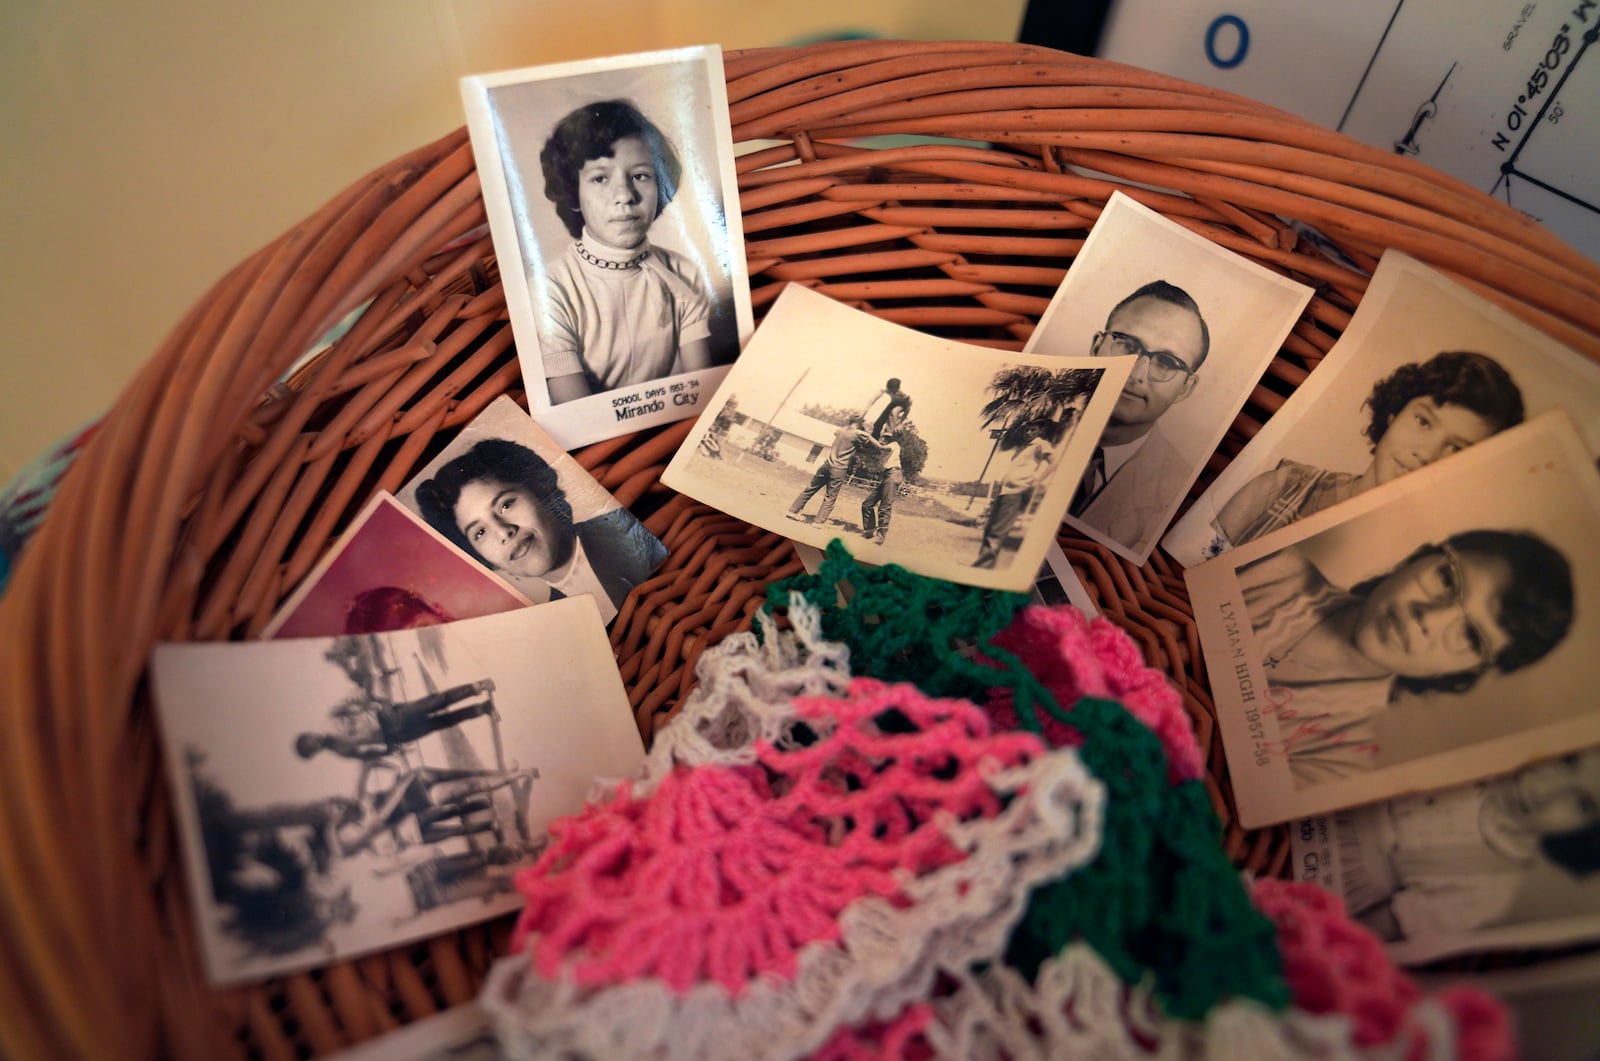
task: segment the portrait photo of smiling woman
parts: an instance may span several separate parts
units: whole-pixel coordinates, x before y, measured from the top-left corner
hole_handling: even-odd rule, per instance
[[[605,623],[612,619],[631,590],[650,577],[665,558],[666,547],[553,440],[509,396],[497,398],[397,495],[399,501],[469,556],[536,603],[584,594],[593,596]]]
[[[1211,556],[1230,546],[1243,544],[1378,485],[1450,455],[1524,420],[1522,394],[1507,371],[1495,359],[1472,351],[1443,352],[1422,363],[1404,364],[1376,384],[1363,406],[1369,414],[1364,433],[1372,448],[1372,458],[1360,472],[1343,472],[1285,459],[1275,468],[1249,481],[1223,505],[1213,525],[1218,537],[1208,548]]]
[[[697,414],[752,327],[720,53],[715,48],[690,48],[487,74],[464,79],[461,87],[531,412],[568,449],[612,435]]]
[[[622,508],[578,521],[551,465],[529,447],[504,439],[486,439],[449,461],[416,489],[423,518],[478,560],[514,584],[533,578],[551,586],[551,599],[587,593],[612,606],[601,610],[614,612],[633,587],[647,578],[665,556],[664,546]]]
[[[1526,420],[1556,408],[1566,409],[1592,452],[1600,452],[1600,366],[1414,259],[1390,250],[1382,257],[1367,292],[1342,335],[1294,390],[1160,540],[1163,548],[1185,567],[1217,556],[1430,465],[1449,459]],[[1263,393],[1276,387],[1270,377],[1263,381]]]

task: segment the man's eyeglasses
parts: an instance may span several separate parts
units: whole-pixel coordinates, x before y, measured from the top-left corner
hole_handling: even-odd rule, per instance
[[[1189,374],[1194,371],[1178,357],[1164,351],[1150,352],[1138,338],[1124,333],[1108,330],[1097,334],[1094,349],[1099,356],[1134,356],[1147,359],[1149,377],[1161,382],[1166,382],[1181,374]],[[1102,339],[1109,348],[1101,348]]]

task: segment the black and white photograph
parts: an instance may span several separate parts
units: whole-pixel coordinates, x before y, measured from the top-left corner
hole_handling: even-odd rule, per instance
[[[499,613],[534,603],[400,504],[392,495],[381,491],[374,496],[261,632],[263,639],[377,633]]]
[[[1392,250],[1386,252],[1351,323],[1326,357],[1166,535],[1161,545],[1184,566],[1193,565],[1451,454],[1552,408],[1567,408],[1592,452],[1600,452],[1600,367],[1415,259]]]
[[[666,558],[666,548],[508,396],[500,396],[460,432],[454,440],[398,493],[398,500],[451,542],[535,603],[588,593],[594,598],[604,622],[610,623],[630,591],[651,576]]]
[[[1099,614],[1088,591],[1076,573],[1058,542],[1052,541],[1048,547],[1034,583],[1028,592],[1034,604],[1054,607],[1064,605],[1076,607],[1092,619]],[[819,549],[796,541],[793,547],[807,573],[814,574],[819,570],[823,559],[823,552]]]
[[[1600,681],[1600,613],[1600,475],[1566,414],[1553,411],[1437,463],[1186,571],[1242,824],[1254,827],[1385,798],[1457,785],[1600,742],[1600,711],[1592,692]]]
[[[1483,781],[1303,819],[1291,831],[1293,857],[1300,879],[1313,881],[1340,895],[1351,915],[1380,936],[1394,960],[1413,964],[1463,952],[1572,944],[1600,937],[1600,748],[1591,748],[1529,765],[1513,773]]]
[[[1031,354],[1135,358],[1135,363],[1070,505],[1066,522],[1136,564],[1147,560],[1185,496],[1309,300],[1312,290],[1216,245],[1118,192],[1113,194],[1024,349]]]
[[[753,328],[721,51],[708,45],[468,76],[460,86],[531,411],[564,450],[698,414]]]
[[[159,644],[152,658],[153,687],[208,975],[218,985],[242,982],[389,947],[505,913],[521,905],[511,876],[541,851],[549,821],[579,808],[597,780],[624,778],[636,767],[644,750],[602,625],[591,599],[577,598],[485,617],[384,633],[237,643]]]
[[[1030,591],[1033,603],[1048,606],[1070,605],[1077,608],[1091,619],[1099,615],[1098,609],[1058,542],[1052,542],[1046,550],[1044,562]]]
[[[789,284],[663,476],[664,484],[756,525],[820,549],[838,537],[867,564],[897,563],[914,572],[977,586],[1027,592],[1133,359],[1047,358],[1000,351],[933,337],[871,316],[797,284]]]

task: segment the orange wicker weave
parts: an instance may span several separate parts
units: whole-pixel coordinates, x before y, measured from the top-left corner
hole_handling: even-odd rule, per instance
[[[328,1052],[470,998],[506,934],[502,923],[247,988],[217,991],[204,984],[143,671],[155,640],[252,637],[374,489],[399,487],[453,429],[521,383],[488,236],[445,250],[485,221],[471,150],[459,131],[372,173],[229,274],[188,316],[116,404],[70,474],[0,607],[0,670],[5,686],[0,743],[0,904],[0,1053],[11,1058],[301,1056]],[[1517,213],[1408,159],[1358,144],[1257,103],[1127,67],[1014,44],[860,42],[729,54],[727,72],[735,141],[765,141],[738,163],[750,275],[758,314],[789,280],[807,284],[886,318],[947,336],[1019,349],[1112,190],[1119,188],[1214,241],[1313,285],[1317,293],[1211,464],[1208,480],[1319,361],[1347,323],[1367,281],[1300,241],[1282,217],[1311,223],[1363,268],[1392,246],[1433,264],[1587,355],[1600,357],[1600,270]],[[669,492],[657,478],[687,429],[685,424],[591,446],[578,457],[671,548],[664,570],[632,595],[611,638],[640,728],[647,738],[688,692],[698,652],[748,622],[767,582],[800,570],[786,541]],[[1062,541],[1100,605],[1181,688],[1210,758],[1212,791],[1233,860],[1262,872],[1280,872],[1287,853],[1282,829],[1243,834],[1234,824],[1204,666],[1180,571],[1160,554],[1138,569],[1081,540]],[[319,359],[280,384],[301,353],[336,320],[371,299],[355,328]],[[888,133],[939,137],[867,147],[858,139]]]

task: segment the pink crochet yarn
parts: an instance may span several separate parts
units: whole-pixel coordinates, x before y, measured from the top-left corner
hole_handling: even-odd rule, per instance
[[[1036,737],[1019,732],[992,734],[984,712],[967,702],[929,699],[912,687],[858,678],[845,699],[796,698],[795,712],[811,722],[814,739],[756,746],[759,767],[701,766],[669,773],[646,799],[634,796],[630,787],[551,826],[552,842],[538,862],[516,877],[527,903],[517,926],[516,947],[531,941],[533,967],[547,980],[565,972],[589,988],[653,975],[681,993],[710,980],[735,995],[758,973],[793,978],[798,950],[812,941],[837,939],[839,911],[865,895],[894,896],[903,874],[923,874],[963,857],[933,820],[992,817],[1002,808],[984,778],[997,768],[1030,761],[1044,751]]]
[[[1337,896],[1313,884],[1264,878],[1254,882],[1251,896],[1257,908],[1275,923],[1285,972],[1296,1007],[1315,1014],[1340,1013],[1353,1019],[1355,1044],[1366,1048],[1390,1043],[1403,1034],[1421,1034],[1411,1023],[1412,1010],[1424,997],[1422,990],[1387,958],[1377,938],[1348,919]],[[1448,1012],[1457,1026],[1456,1056],[1466,1061],[1498,1061],[1515,1057],[1514,1037],[1509,1019],[1499,1003],[1479,990],[1454,986],[1436,995],[1434,1000]],[[1422,1056],[1422,1043],[1413,1043],[1408,1057]]]
[[[924,1003],[910,1006],[891,1021],[838,1030],[822,1048],[812,1055],[810,1061],[918,1061],[933,1056],[933,1051],[922,1033],[933,1020],[932,1007]]]
[[[995,644],[1013,653],[1040,679],[1064,709],[1085,696],[1116,700],[1160,738],[1168,756],[1170,781],[1196,780],[1204,775],[1204,759],[1180,695],[1160,672],[1145,666],[1141,651],[1128,635],[1103,617],[1091,621],[1077,608],[1030,606],[1021,610],[1009,625],[994,638]],[[1046,742],[1055,747],[1082,743],[1075,729],[1047,716],[1042,720]],[[1019,724],[1009,693],[992,700],[989,708],[1003,728]]]

